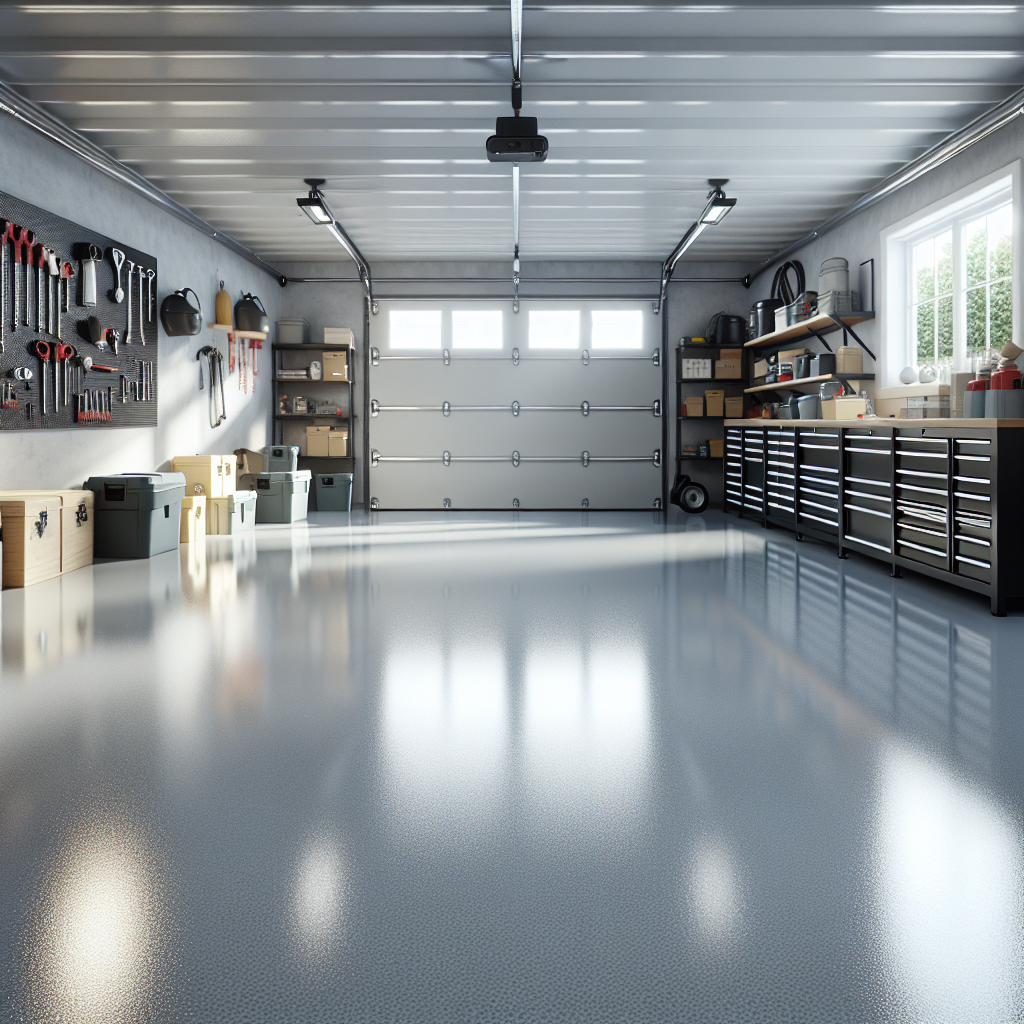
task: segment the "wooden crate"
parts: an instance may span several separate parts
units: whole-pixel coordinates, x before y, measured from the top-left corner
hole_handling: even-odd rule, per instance
[[[61,571],[61,529],[62,499],[55,491],[48,494],[21,494],[13,497],[10,492],[0,496],[0,521],[3,531],[2,560],[2,584],[4,588],[28,586],[59,575]]]
[[[61,499],[61,510],[57,524],[60,535],[60,572],[66,573],[93,563],[94,514],[95,492],[88,490],[70,489],[66,490],[37,490],[0,492],[0,500],[8,498],[15,499],[30,496],[42,497],[57,496]]]

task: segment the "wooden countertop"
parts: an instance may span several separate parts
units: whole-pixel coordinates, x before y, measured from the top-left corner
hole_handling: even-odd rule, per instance
[[[771,426],[811,428],[820,427],[919,429],[936,428],[947,429],[954,428],[1024,428],[1024,419],[1005,419],[983,418],[979,419],[945,418],[910,419],[882,418],[841,420],[833,419],[726,419],[723,424],[727,427],[748,427],[753,428]]]

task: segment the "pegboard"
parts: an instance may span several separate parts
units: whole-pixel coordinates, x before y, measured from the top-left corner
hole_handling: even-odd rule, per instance
[[[26,245],[6,237],[3,249],[3,351],[0,355],[0,380],[4,381],[0,405],[6,406],[13,392],[17,407],[0,407],[0,430],[53,429],[106,429],[122,427],[152,427],[157,425],[159,305],[156,258],[0,191],[0,219],[33,233],[33,241],[53,250],[58,268],[70,263],[75,275],[66,281],[43,270],[41,323],[38,267],[25,265]],[[91,244],[102,254],[95,266],[95,306],[85,306],[85,265]],[[88,317],[97,316],[109,348],[98,347],[89,340]],[[125,254],[119,281],[124,294],[120,303],[114,300],[117,278],[112,255],[113,249]],[[73,347],[68,378],[63,363],[56,360],[56,345]],[[131,338],[127,341],[129,304],[128,287],[129,262],[136,265],[131,277]],[[38,340],[50,345],[49,363],[42,362],[35,348]],[[141,312],[139,308],[139,267],[155,274],[143,282]],[[31,381],[15,379],[14,371],[20,366],[32,369]],[[120,331],[116,355],[108,330]],[[40,390],[45,376],[46,415]],[[18,322],[14,324],[15,291],[18,298]],[[83,359],[92,359],[94,366],[86,371]],[[97,370],[96,365],[113,368],[113,373]],[[20,247],[22,263],[16,261],[15,249]],[[61,376],[55,389],[55,369]]]

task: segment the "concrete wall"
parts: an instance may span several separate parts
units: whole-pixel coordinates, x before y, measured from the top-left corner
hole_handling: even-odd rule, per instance
[[[226,335],[205,329],[197,337],[167,338],[161,327],[158,344],[158,426],[149,428],[0,431],[0,488],[77,487],[90,475],[138,470],[169,469],[169,458],[178,454],[230,452],[239,447],[259,448],[267,442],[270,411],[270,349],[262,353],[261,375],[246,395],[239,390],[237,373],[226,380],[227,421],[213,431],[208,421],[208,390],[199,391],[195,351],[207,344],[218,345],[227,357]],[[281,287],[273,278],[155,205],[100,173],[12,118],[0,114],[0,190],[155,256],[158,260],[160,299],[173,290],[191,286],[201,298],[205,323],[213,321],[214,299],[221,278],[235,300],[244,292],[255,292],[264,301],[272,322],[280,316]]]
[[[1018,119],[1009,125],[973,146],[941,166],[827,234],[802,248],[791,258],[799,259],[805,268],[808,288],[815,289],[821,263],[829,257],[842,256],[848,260],[851,268],[851,286],[856,287],[856,272],[861,262],[874,258],[876,307],[882,290],[881,231],[982,178],[1020,159],[1024,150],[1024,120]],[[857,332],[878,358],[876,365],[865,355],[865,372],[882,373],[880,368],[884,363],[881,315],[877,319],[856,327]],[[748,306],[758,299],[768,297],[772,278],[777,267],[773,266],[754,281],[750,290]],[[1021,310],[1016,309],[1015,340],[1019,340]],[[878,380],[876,386],[886,386],[897,382]]]

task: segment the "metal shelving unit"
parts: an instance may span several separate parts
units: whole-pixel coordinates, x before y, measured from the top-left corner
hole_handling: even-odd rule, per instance
[[[692,417],[681,415],[685,396],[684,385],[701,385],[700,393],[702,397],[707,384],[724,390],[729,386],[743,387],[750,382],[746,371],[749,365],[745,352],[743,358],[743,375],[739,378],[682,378],[682,359],[687,358],[697,358],[701,353],[707,358],[715,359],[722,348],[734,349],[742,347],[737,345],[703,344],[676,346],[675,365],[676,409],[675,426],[675,452],[677,474],[682,472],[681,462],[688,462],[692,471],[692,463],[710,463],[722,461],[720,456],[703,456],[682,453],[685,425],[702,423],[715,425],[715,433],[722,437],[723,415]],[[704,437],[698,440],[688,438],[686,443],[692,444],[713,438]]]
[[[291,421],[311,424],[319,421],[325,425],[336,426],[345,425],[348,429],[348,456],[300,456],[300,467],[323,471],[351,472],[354,464],[353,447],[353,391],[351,349],[345,346],[305,343],[301,344],[273,344],[273,444],[297,443],[294,439],[286,439],[284,424]],[[308,353],[311,359],[318,352],[346,352],[347,380],[280,379],[279,370],[299,368],[298,360],[289,366],[283,365],[282,357],[292,353]],[[294,389],[309,390],[309,398],[322,393],[326,402],[331,389],[344,388],[344,401],[336,404],[335,408],[343,408],[341,413],[279,413],[283,385]]]

